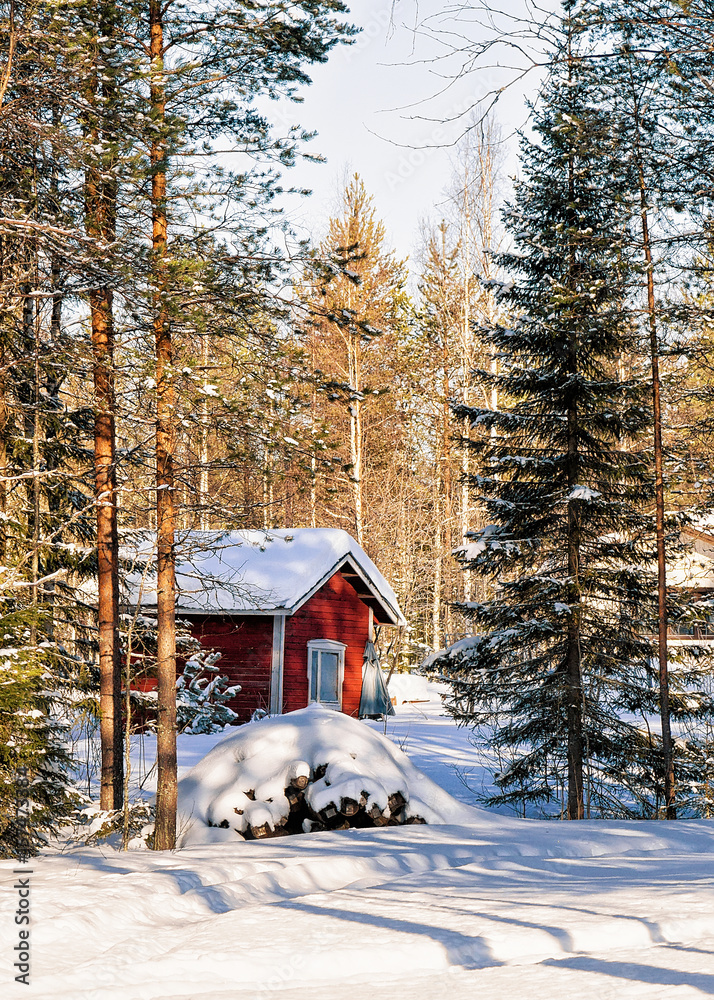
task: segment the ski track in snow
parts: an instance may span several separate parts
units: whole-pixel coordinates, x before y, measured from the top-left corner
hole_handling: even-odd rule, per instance
[[[2,929],[3,997],[41,1000],[224,1000],[278,995],[289,1000],[333,1000],[388,995],[392,1000],[551,999],[555,998],[678,1000],[714,996],[714,822],[638,823],[591,822],[572,824],[523,820],[479,810],[470,826],[421,826],[355,830],[262,841],[189,848],[173,853],[121,852],[99,847],[50,852],[32,862],[31,987],[12,982],[13,862],[0,862],[3,886]],[[453,771],[468,764],[467,742],[431,705],[398,714],[394,731],[413,746],[416,765],[429,755],[429,774],[468,802],[468,791]]]

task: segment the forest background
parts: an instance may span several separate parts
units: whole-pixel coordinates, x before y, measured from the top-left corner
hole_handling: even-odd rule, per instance
[[[176,537],[192,529],[334,526],[351,531],[394,585],[409,626],[383,649],[385,664],[406,667],[470,632],[459,606],[493,597],[493,583],[451,558],[488,519],[472,488],[484,469],[476,464],[483,432],[469,417],[470,408],[499,409],[499,360],[484,332],[506,321],[501,251],[507,246],[499,212],[508,189],[495,97],[502,84],[486,86],[477,105],[458,108],[461,133],[433,222],[426,221],[411,263],[393,250],[376,206],[358,173],[348,175],[325,230],[306,241],[283,214],[285,177],[311,137],[282,113],[272,122],[265,103],[297,98],[311,67],[355,35],[339,2],[237,4],[12,2],[1,4],[3,66],[0,81],[0,552],[6,668],[11,678],[2,695],[8,746],[14,747],[16,707],[38,721],[22,752],[33,767],[59,725],[44,708],[63,689],[77,710],[91,712],[98,663],[103,750],[102,803],[116,806],[122,797],[120,709],[119,532],[143,527],[156,530],[158,579],[159,789],[157,844],[171,845],[175,796],[175,661],[173,554]],[[461,58],[458,75],[492,53],[494,36],[512,54],[534,43],[525,67],[539,78],[563,62],[563,17],[584,16],[597,55],[633,53],[616,71],[640,74],[650,149],[646,189],[625,169],[619,179],[645,206],[655,240],[630,227],[624,252],[637,264],[641,297],[651,277],[662,322],[654,353],[661,375],[666,499],[669,510],[708,510],[710,352],[709,348],[710,58],[714,21],[705,4],[566,5],[563,12],[513,24],[484,41],[469,33],[470,4],[449,50]],[[628,377],[651,364],[647,306],[640,309],[643,336],[620,361]],[[62,750],[54,743],[43,795],[48,812],[56,812]],[[92,577],[98,581],[99,614],[77,587]]]

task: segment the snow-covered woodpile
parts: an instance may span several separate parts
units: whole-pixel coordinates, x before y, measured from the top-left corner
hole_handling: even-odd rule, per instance
[[[313,770],[303,761],[295,761],[290,770],[294,773],[282,794],[263,800],[256,798],[255,790],[237,791],[229,798],[236,802],[232,809],[212,809],[208,824],[241,833],[245,839],[257,839],[330,829],[424,823],[424,818],[411,811],[403,793],[397,789],[390,794],[381,784],[356,774],[345,778],[340,775],[334,785],[336,763],[319,765]]]
[[[459,823],[471,818],[471,809],[457,802],[418,770],[398,747],[364,723],[316,704],[305,709],[242,726],[220,743],[181,780],[179,787],[179,846],[245,839],[258,839],[328,830],[427,823]]]

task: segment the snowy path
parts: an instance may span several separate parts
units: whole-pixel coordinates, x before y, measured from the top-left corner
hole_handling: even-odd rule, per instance
[[[562,997],[682,997],[714,995],[714,824],[586,824],[571,827],[485,816],[481,828],[433,827],[355,831],[245,844],[228,849],[220,845],[163,856],[82,850],[45,858],[35,865],[32,987],[16,987],[11,995],[69,1000],[257,997],[276,990],[287,997],[336,998],[348,987],[352,996],[371,995],[380,983],[388,986],[389,996],[433,997],[508,996],[517,987],[531,1000],[551,1000],[554,982],[563,981]]]
[[[392,1000],[525,1000],[638,998],[676,1000],[714,996],[714,822],[568,824],[521,820],[480,810],[470,826],[421,826],[358,830],[187,849],[171,854],[91,848],[46,854],[32,864],[32,986],[12,983],[13,910],[12,863],[0,861],[0,962],[3,998],[28,997],[38,1000],[230,1000],[278,995],[289,1000],[336,1000],[387,996]],[[453,768],[469,766],[466,736],[433,710],[390,719],[390,732],[435,779],[468,802],[468,792]],[[184,746],[184,761],[206,752],[208,738],[195,738]]]

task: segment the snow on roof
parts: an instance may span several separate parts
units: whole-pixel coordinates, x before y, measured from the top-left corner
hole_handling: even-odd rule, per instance
[[[177,612],[181,613],[222,611],[230,613],[293,613],[340,569],[367,605],[373,608],[376,621],[383,624],[405,624],[395,593],[380,571],[353,538],[345,530],[318,528],[283,529],[267,530],[213,531],[189,531],[178,535],[176,549]],[[144,572],[140,566],[155,554],[156,532],[137,532],[123,536],[122,558],[137,565],[125,574],[126,599],[129,604],[137,604],[141,591],[141,604],[145,607],[156,606],[156,578],[153,564]]]
[[[710,514],[695,518],[683,526],[683,531],[693,533],[714,534],[714,514]]]

